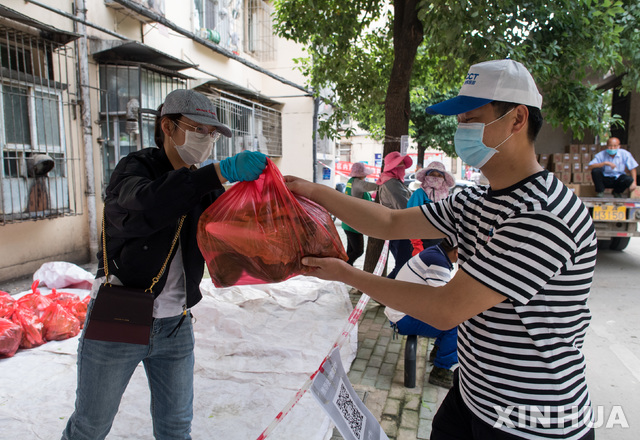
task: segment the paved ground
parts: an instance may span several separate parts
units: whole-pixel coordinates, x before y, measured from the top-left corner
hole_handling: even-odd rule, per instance
[[[370,299],[359,323],[357,356],[351,367],[349,374],[350,381],[367,407],[380,422],[383,429],[390,440],[429,439],[431,431],[431,422],[436,410],[446,395],[446,389],[429,384],[427,380],[432,366],[427,360],[429,351],[432,346],[433,339],[419,338],[417,356],[416,387],[407,389],[404,385],[404,349],[406,337],[400,336],[394,337],[388,320],[384,314],[384,306]],[[335,429],[332,440],[338,440],[343,437]],[[351,295],[355,305],[360,295]]]
[[[359,323],[357,356],[350,369],[349,378],[354,388],[367,407],[380,423],[390,440],[402,440],[429,439],[431,431],[431,421],[448,390],[428,383],[428,376],[433,365],[428,362],[428,355],[433,345],[433,339],[425,338],[418,338],[416,384],[415,388],[405,388],[404,383],[404,360],[406,336],[394,335],[384,311],[384,306],[371,299],[367,305]],[[335,223],[346,248],[346,240],[339,219]],[[360,293],[350,295],[355,307],[360,298]],[[362,268],[364,255],[355,262],[355,267]],[[333,440],[343,439],[338,431],[334,430]],[[389,267],[393,267],[393,257],[389,255]]]

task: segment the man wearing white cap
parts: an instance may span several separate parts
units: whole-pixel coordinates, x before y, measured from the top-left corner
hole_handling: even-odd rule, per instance
[[[459,368],[455,371],[454,384],[434,418],[431,439],[594,439],[591,404],[585,377],[585,360],[581,350],[590,317],[587,301],[594,271],[597,245],[593,224],[588,212],[579,199],[535,160],[534,141],[542,123],[542,98],[525,66],[512,60],[482,62],[471,66],[458,96],[428,108],[427,113],[457,115],[459,124],[454,140],[456,151],[465,163],[481,169],[491,185],[469,187],[441,201],[403,210],[390,210],[376,204],[361,203],[301,179],[287,177],[289,188],[325,206],[330,212],[370,236],[383,239],[414,238],[446,238],[459,249],[459,270],[448,284],[436,287],[385,279],[355,269],[338,260],[307,257],[302,263],[318,268],[309,275],[345,282],[384,304],[444,330],[458,325]]]

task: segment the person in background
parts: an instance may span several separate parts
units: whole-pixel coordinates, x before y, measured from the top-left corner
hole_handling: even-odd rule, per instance
[[[401,335],[416,335],[436,339],[430,357],[434,365],[428,379],[429,383],[449,389],[453,386],[453,372],[451,368],[458,363],[457,348],[457,327],[445,330],[441,330],[402,312],[386,307],[384,312],[394,329]],[[455,273],[454,265],[457,261],[458,255],[457,247],[451,246],[446,240],[442,240],[439,244],[426,248],[410,259],[399,271],[396,280],[425,284],[436,287],[442,286],[449,282]]]
[[[402,156],[399,152],[395,151],[385,155],[384,162],[384,168],[377,182],[379,186],[378,195],[381,205],[394,210],[406,209],[408,200],[411,196],[411,192],[404,183],[405,170],[412,165],[412,159],[408,156]],[[395,265],[392,271],[387,276],[394,279],[400,269],[412,256],[412,246],[410,240],[406,239],[399,240],[390,240],[389,245],[389,249],[395,260]]]
[[[129,154],[118,163],[107,186],[104,208],[104,230],[108,261],[104,261],[102,249],[98,252],[99,266],[92,290],[84,330],[79,340],[77,362],[77,384],[75,408],[62,435],[63,440],[100,440],[107,436],[128,383],[138,364],[143,362],[151,393],[151,413],[154,437],[158,440],[191,439],[190,431],[193,412],[194,337],[190,309],[202,299],[199,287],[204,271],[204,259],[199,250],[196,239],[197,224],[201,214],[224,191],[222,183],[258,179],[266,164],[266,156],[262,153],[245,151],[215,164],[197,167],[210,156],[215,142],[222,135],[231,137],[231,130],[218,120],[215,107],[206,96],[191,90],[180,89],[170,93],[158,110],[155,125],[155,142],[158,148],[146,148]],[[163,265],[175,236],[180,218],[186,214],[175,249],[168,266],[154,288],[153,321],[148,345],[88,339],[84,337],[99,288],[105,280],[105,265],[108,265],[109,283],[147,290]]]
[[[459,366],[454,372],[453,385],[433,418],[431,440],[501,440],[540,439],[591,440],[595,438],[592,407],[586,376],[586,361],[582,349],[591,317],[588,302],[597,256],[597,241],[593,220],[583,202],[556,177],[537,163],[535,141],[542,125],[542,97],[531,74],[521,63],[508,59],[472,64],[457,97],[426,108],[429,114],[457,115],[458,126],[454,137],[455,151],[464,163],[480,169],[490,182],[490,186],[470,186],[441,201],[406,209],[392,209],[339,194],[331,188],[292,176],[284,177],[290,191],[310,199],[370,237],[381,239],[446,238],[459,251],[459,270],[447,284],[437,287],[385,278],[355,268],[336,258],[303,257],[302,263],[315,269],[307,275],[352,285],[375,300],[442,330],[458,326],[458,348]]]
[[[418,206],[428,203],[436,202],[443,199],[448,196],[450,188],[455,185],[455,180],[451,174],[447,172],[443,163],[438,161],[433,161],[427,165],[427,167],[419,170],[416,174],[416,181],[420,183],[420,187],[414,191],[407,203],[407,208]],[[440,239],[428,240],[416,239],[412,239],[411,242],[413,248],[412,255],[413,257],[423,250],[440,242]]]
[[[622,197],[625,190],[633,191],[637,185],[637,172],[636,167],[639,165],[629,151],[620,148],[620,140],[615,137],[608,138],[606,149],[596,154],[593,159],[589,163],[587,170],[591,172],[592,178],[594,184],[597,197],[604,197],[604,192],[606,188],[612,188],[612,195],[617,198]],[[631,175],[626,174],[627,169]]]
[[[365,164],[358,162],[353,164],[349,175],[350,177],[346,185],[345,194],[358,198],[371,201],[372,199],[369,192],[378,190],[377,184],[373,182],[366,182],[365,177],[373,172],[373,171],[365,167]],[[347,238],[347,253],[348,259],[347,263],[353,266],[355,262],[364,252],[364,238],[362,234],[343,222],[342,227]]]

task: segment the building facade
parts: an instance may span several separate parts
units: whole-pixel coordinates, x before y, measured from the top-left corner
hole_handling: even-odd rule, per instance
[[[221,121],[232,129],[233,138],[218,141],[210,160],[219,160],[244,150],[264,151],[285,174],[294,174],[312,180],[315,176],[315,150],[320,142],[314,135],[316,104],[301,75],[294,67],[294,58],[304,55],[299,46],[274,36],[271,19],[272,5],[262,0],[121,0],[41,1],[5,0],[0,7],[0,160],[0,282],[33,273],[46,261],[85,263],[96,257],[104,190],[118,161],[130,152],[153,145],[154,116],[149,110],[156,110],[170,91],[187,87],[204,93],[216,104]]]

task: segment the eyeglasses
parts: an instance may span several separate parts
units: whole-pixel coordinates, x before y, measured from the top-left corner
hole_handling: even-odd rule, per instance
[[[194,129],[195,137],[198,139],[204,139],[207,135],[211,137],[214,143],[220,138],[221,132],[215,129],[209,132],[205,127],[201,126],[195,126],[188,123],[182,120],[177,121],[184,124]]]

